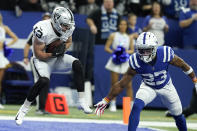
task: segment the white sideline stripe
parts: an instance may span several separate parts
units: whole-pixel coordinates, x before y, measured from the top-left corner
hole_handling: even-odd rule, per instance
[[[61,118],[39,117],[25,117],[24,120],[31,121],[35,121],[52,122],[64,122],[81,123],[89,123],[106,124],[117,124],[126,125],[124,124],[123,124],[122,120],[101,120],[87,119],[83,119]],[[148,126],[157,127],[175,127],[176,129],[176,126],[174,122],[164,122],[160,121],[162,122],[154,121],[140,121],[139,126],[142,127],[150,127]],[[16,117],[10,116],[0,116],[0,120],[14,120],[15,118]],[[197,129],[197,123],[187,123],[187,127],[190,129]],[[156,129],[156,130],[160,131],[164,131],[162,130],[160,130]]]
[[[164,122],[150,121],[140,121],[139,125],[141,126],[145,126],[148,127],[146,126],[160,127],[176,127],[175,122]],[[187,127],[190,129],[197,129],[197,123],[188,123],[187,121]]]
[[[46,117],[48,118],[44,117],[25,117],[24,120],[31,121],[38,121],[53,122],[65,122],[80,123],[95,123],[110,124],[120,124],[124,125],[122,121],[120,120],[102,120],[86,119],[75,119],[69,118],[71,119],[67,118],[54,118]],[[0,120],[14,120],[15,118],[16,117],[10,116],[0,116]]]

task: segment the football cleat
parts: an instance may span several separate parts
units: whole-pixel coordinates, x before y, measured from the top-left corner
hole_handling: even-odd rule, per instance
[[[93,111],[88,105],[84,103],[80,103],[80,105],[78,107],[79,110],[84,110],[82,111],[86,114],[90,114],[94,112]]]
[[[29,109],[29,107],[27,107],[23,105],[22,105],[17,114],[15,118],[15,121],[18,126],[20,126],[23,122],[24,117],[27,113]]]

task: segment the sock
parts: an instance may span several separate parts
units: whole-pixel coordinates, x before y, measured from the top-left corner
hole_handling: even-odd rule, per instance
[[[110,104],[111,105],[116,106],[116,100],[112,100]]]
[[[132,110],[134,102],[132,101],[130,102],[131,106],[131,110]]]
[[[140,117],[140,113],[143,108],[144,108],[145,104],[143,101],[137,98],[136,98],[134,102],[133,107],[131,111],[131,113],[129,117],[129,120],[128,131],[136,131],[137,127],[139,123]]]
[[[26,99],[23,105],[27,107],[29,107],[30,106],[32,102],[31,102]]]
[[[180,131],[187,131],[187,127],[185,118],[183,114],[182,114],[178,116],[173,116],[173,117],[175,120],[177,127],[179,130]]]
[[[85,103],[85,93],[83,92],[78,92],[78,99],[80,104],[83,103]]]

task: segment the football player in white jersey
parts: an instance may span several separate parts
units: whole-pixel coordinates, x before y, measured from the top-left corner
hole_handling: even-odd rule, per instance
[[[84,80],[82,66],[79,60],[70,55],[64,54],[67,48],[68,49],[72,42],[72,34],[75,28],[75,24],[73,15],[71,11],[67,8],[62,7],[58,7],[53,10],[51,19],[40,21],[34,25],[33,30],[33,58],[32,56],[31,61],[33,68],[33,72],[37,74],[37,81],[31,89],[24,103],[19,110],[16,116],[15,120],[17,125],[21,125],[24,117],[27,113],[29,109],[32,102],[33,102],[40,92],[45,86],[49,86],[50,77],[51,73],[54,69],[67,71],[72,69],[74,76],[74,80],[76,84],[79,98],[79,109],[81,109],[86,113],[92,113],[92,111],[86,103],[84,93]],[[51,46],[49,45],[58,39],[62,43],[53,49],[51,53],[47,52],[47,48]]]
[[[137,52],[130,56],[129,61],[130,67],[119,82],[115,83],[109,93],[103,100],[96,104],[97,108],[96,107],[95,113],[99,116],[103,114],[104,110],[109,102],[120,93],[123,89],[131,80],[136,74],[140,74],[142,78],[142,82],[136,94],[136,96],[129,120],[128,131],[136,131],[137,127],[139,123],[140,115],[141,110],[148,104],[153,101],[156,96],[160,96],[163,103],[169,110],[173,116],[175,120],[177,127],[180,131],[186,131],[187,129],[185,117],[182,114],[182,106],[179,97],[175,88],[172,82],[168,69],[169,64],[178,67],[183,70],[183,72],[191,78],[195,85],[197,91],[197,78],[191,66],[184,62],[181,58],[174,54],[174,51],[168,46],[158,46],[157,39],[153,33],[148,32],[144,32],[139,35],[137,40],[136,47]]]

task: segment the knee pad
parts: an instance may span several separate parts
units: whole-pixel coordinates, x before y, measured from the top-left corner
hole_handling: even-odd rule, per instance
[[[182,107],[176,107],[172,109],[171,108],[170,113],[174,116],[178,116],[182,114]]]
[[[49,86],[49,79],[46,77],[40,77],[38,80],[30,90],[30,91],[27,97],[27,100],[33,102],[31,101],[35,100],[36,97],[38,97],[36,96],[40,94],[41,89]]]
[[[73,71],[77,73],[81,73],[82,71],[82,65],[80,61],[79,60],[75,60],[72,65],[72,67]]]
[[[143,109],[145,105],[144,101],[143,101],[140,99],[136,98],[133,105],[133,109],[131,110],[142,110]]]
[[[37,83],[39,84],[37,85],[41,85],[44,86],[49,84],[49,79],[46,77],[41,77],[39,78]]]
[[[83,92],[84,90],[84,75],[82,65],[80,61],[79,60],[75,60],[72,65],[72,67],[74,76],[73,80],[74,78],[74,84],[77,88],[78,93],[79,92]]]

